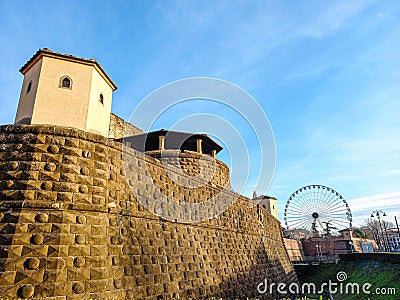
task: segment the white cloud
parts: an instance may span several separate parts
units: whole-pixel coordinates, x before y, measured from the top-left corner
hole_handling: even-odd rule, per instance
[[[361,226],[365,224],[366,220],[371,219],[371,213],[367,213],[367,214],[358,215],[354,216],[353,214],[353,226],[357,227]],[[395,221],[394,217],[397,216],[398,222],[400,221],[400,210],[394,210],[392,211],[384,211],[386,212],[386,216],[381,218],[381,220],[384,220],[391,223],[395,226]],[[374,217],[375,219],[377,218],[375,217]]]
[[[376,209],[388,210],[392,210],[399,207],[400,199],[400,192],[393,192],[395,193],[379,194],[366,197],[356,198],[348,200],[349,206],[353,212],[366,211],[372,211]]]

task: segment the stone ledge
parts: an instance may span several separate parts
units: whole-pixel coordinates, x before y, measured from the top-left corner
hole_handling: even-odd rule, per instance
[[[10,124],[0,126],[0,133],[4,133],[27,134],[43,134],[56,135],[66,137],[78,138],[94,142],[101,143],[108,146],[113,146],[115,142],[101,135],[84,131],[76,128],[52,125],[41,124],[37,125]]]

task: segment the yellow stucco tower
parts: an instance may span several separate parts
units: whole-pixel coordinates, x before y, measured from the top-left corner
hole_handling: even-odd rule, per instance
[[[24,76],[15,122],[17,124],[48,124],[73,127],[105,136],[108,136],[112,98],[112,92],[118,88],[102,68],[98,62],[93,59],[84,59],[69,55],[52,52],[51,50],[45,48],[40,50],[19,70]]]
[[[256,200],[260,206],[261,206],[266,209],[269,213],[277,219],[279,219],[278,218],[277,199],[273,197],[262,195],[252,199],[255,200]]]

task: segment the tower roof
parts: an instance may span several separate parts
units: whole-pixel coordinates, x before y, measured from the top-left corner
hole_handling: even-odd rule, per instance
[[[166,149],[187,150],[196,151],[196,140],[201,138],[203,145],[203,153],[210,154],[213,149],[216,153],[220,152],[224,148],[205,134],[201,134],[181,132],[162,129],[160,130],[151,132],[132,136],[118,139],[115,139],[120,142],[126,142],[131,143],[131,146],[135,149],[142,152],[156,150],[159,148],[159,136],[165,136],[165,141]]]
[[[81,58],[71,55],[67,54],[62,54],[58,52],[54,52],[47,48],[40,49],[21,67],[20,72],[25,75],[33,65],[37,62],[43,57],[47,57],[64,60],[87,65],[93,66],[99,73],[108,84],[109,84],[113,91],[117,89],[117,86],[107,74],[98,62],[94,58],[89,59]]]

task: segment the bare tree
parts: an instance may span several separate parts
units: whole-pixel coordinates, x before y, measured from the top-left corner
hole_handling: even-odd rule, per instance
[[[383,251],[388,249],[388,239],[386,231],[387,228],[389,228],[393,227],[393,223],[383,220],[379,220],[370,218],[365,221],[365,222],[361,228],[365,233],[366,235],[375,240],[378,246],[380,251]]]

